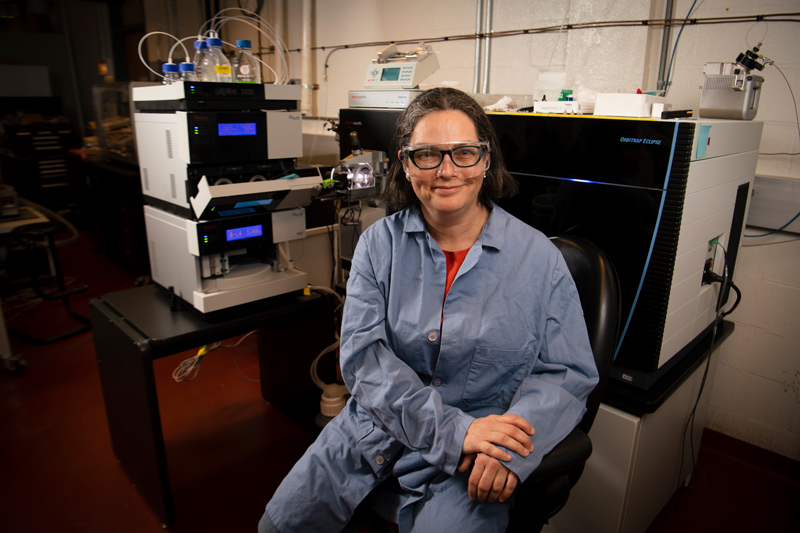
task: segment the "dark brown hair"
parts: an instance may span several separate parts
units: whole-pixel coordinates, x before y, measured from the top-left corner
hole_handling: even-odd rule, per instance
[[[433,112],[440,111],[455,110],[464,112],[474,123],[479,141],[489,142],[491,163],[478,197],[486,205],[490,200],[494,201],[517,194],[517,183],[506,169],[494,129],[487,115],[478,103],[470,96],[462,91],[452,88],[435,88],[426,91],[418,96],[410,103],[398,120],[394,141],[394,149],[398,150],[409,145],[412,134],[419,120]],[[419,200],[414,192],[410,182],[406,179],[402,160],[393,157],[384,188],[383,197],[389,209],[394,211],[403,209],[412,205],[419,205]]]

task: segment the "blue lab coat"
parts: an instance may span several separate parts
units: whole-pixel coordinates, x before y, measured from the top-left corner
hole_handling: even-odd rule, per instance
[[[414,206],[373,223],[361,236],[353,258],[342,325],[340,362],[344,380],[352,394],[343,412],[327,426],[279,487],[265,511],[281,532],[339,531],[348,521],[355,507],[382,482],[394,476],[394,490],[377,490],[379,510],[397,520],[401,531],[432,531],[444,524],[462,531],[504,530],[509,503],[469,501],[466,485],[469,473],[457,473],[465,433],[474,419],[492,414],[517,413],[535,427],[534,452],[524,458],[512,452],[513,459],[505,464],[524,481],[538,466],[542,458],[576,426],[585,411],[585,401],[598,379],[576,289],[560,252],[544,235],[494,205],[479,238],[470,249],[443,304],[446,278],[446,257],[427,231],[419,209]]]

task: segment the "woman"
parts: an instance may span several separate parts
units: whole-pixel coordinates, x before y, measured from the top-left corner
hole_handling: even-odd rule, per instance
[[[352,396],[344,409],[325,429],[279,487],[260,522],[260,532],[340,531],[348,522],[356,506],[368,497],[377,511],[404,531],[504,531],[515,486],[535,469],[546,454],[581,421],[586,398],[598,380],[576,290],[562,257],[544,235],[507,214],[494,201],[515,191],[514,181],[505,169],[490,122],[480,106],[466,94],[454,89],[436,88],[419,95],[400,117],[396,138],[399,159],[390,170],[385,197],[390,207],[400,211],[371,225],[360,238],[352,263],[341,335],[341,370]]]

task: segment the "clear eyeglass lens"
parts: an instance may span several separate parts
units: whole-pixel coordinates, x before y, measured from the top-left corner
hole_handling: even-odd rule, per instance
[[[480,160],[484,152],[485,147],[481,146],[474,146],[469,145],[455,148],[451,150],[444,150],[432,148],[409,150],[412,160],[416,166],[423,170],[437,168],[442,162],[445,154],[450,154],[452,160],[455,165],[459,167],[468,167],[476,165]]]

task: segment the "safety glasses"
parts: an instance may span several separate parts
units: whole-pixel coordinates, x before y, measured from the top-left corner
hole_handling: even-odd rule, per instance
[[[416,167],[422,170],[429,170],[437,168],[442,164],[445,154],[449,155],[454,165],[461,168],[467,168],[476,165],[490,149],[488,142],[450,142],[448,143],[440,143],[435,146],[427,145],[412,145],[403,149],[403,156],[414,163]],[[440,146],[453,146],[449,149],[444,149]]]

